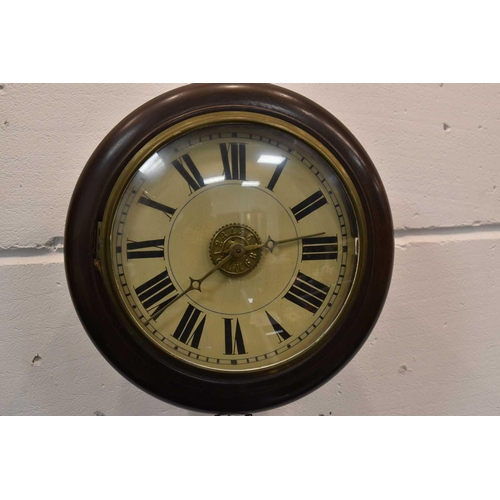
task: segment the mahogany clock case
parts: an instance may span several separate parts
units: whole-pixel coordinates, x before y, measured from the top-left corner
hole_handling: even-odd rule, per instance
[[[363,344],[377,321],[388,292],[393,267],[394,241],[391,211],[381,179],[364,148],[339,120],[314,102],[290,90],[267,84],[192,84],[163,94],[141,106],[120,122],[104,139],[88,161],[76,185],[67,216],[65,235],[65,266],[70,293],[80,319],[92,341],[110,364],[129,380],[145,391],[166,402],[190,409],[214,413],[247,413],[280,406],[305,395],[327,381],[347,364]],[[200,369],[182,362],[163,352],[142,335],[117,312],[103,281],[98,252],[98,228],[111,192],[121,172],[136,153],[156,135],[179,122],[199,115],[221,111],[234,111],[258,113],[286,121],[310,134],[336,156],[349,176],[356,190],[366,223],[366,255],[357,290],[334,332],[318,348],[310,349],[293,361],[282,366],[246,373],[224,373]]]

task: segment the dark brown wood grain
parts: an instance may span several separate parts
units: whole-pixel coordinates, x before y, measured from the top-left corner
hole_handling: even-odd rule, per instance
[[[266,84],[196,84],[179,88],[155,98],[134,111],[117,125],[103,140],[87,163],[75,188],[67,216],[65,238],[65,262],[68,284],[75,308],[88,334],[101,353],[122,375],[147,392],[169,403],[213,413],[243,413],[276,407],[303,396],[331,378],[345,366],[363,344],[374,326],[381,311],[389,288],[393,264],[394,244],[392,219],[388,200],[379,175],[365,150],[347,128],[327,111],[312,101],[289,90]],[[201,113],[238,110],[258,112],[283,119],[301,128],[322,142],[341,162],[351,178],[358,193],[366,216],[368,250],[365,270],[360,282],[360,290],[335,334],[295,361],[273,369],[243,374],[228,374],[199,369],[176,360],[155,346],[117,314],[105,288],[100,271],[95,264],[96,228],[102,217],[108,197],[121,171],[136,152],[153,137],[171,125]]]

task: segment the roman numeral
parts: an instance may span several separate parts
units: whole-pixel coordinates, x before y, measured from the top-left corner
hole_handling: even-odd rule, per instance
[[[298,275],[290,289],[284,297],[286,299],[315,314],[321,306],[326,297],[329,290],[329,287],[300,272],[299,271]]]
[[[135,289],[135,291],[144,308],[153,316],[157,311],[177,297],[176,290],[166,270]]]
[[[232,325],[232,319],[224,318],[225,328],[225,355],[242,354],[246,353],[242,334],[238,318],[236,321],[236,326],[235,331],[233,336]]]
[[[157,240],[153,240],[143,241],[139,242],[127,241],[127,259],[158,258],[164,257],[164,239],[159,239]]]
[[[152,208],[160,211],[164,213],[170,219],[174,214],[176,209],[170,207],[152,200],[144,193],[139,199],[138,202],[139,203]]]
[[[336,235],[331,237],[315,237],[302,239],[303,248],[302,255],[302,261],[307,260],[325,260],[330,259],[337,260],[338,256],[338,239]]]
[[[320,190],[317,191],[303,201],[295,206],[291,210],[295,217],[297,222],[321,207],[327,203],[326,199]]]
[[[172,164],[174,167],[181,175],[188,184],[191,192],[195,191],[199,189],[205,185],[204,180],[196,166],[188,154],[185,154],[180,158],[172,162]],[[187,168],[189,171],[188,173]]]
[[[202,312],[190,304],[189,304],[182,318],[173,335],[174,338],[187,345],[189,345],[193,348],[198,349],[206,318],[205,314],[196,327],[196,324]]]
[[[285,167],[288,160],[288,158],[285,158],[276,168],[267,187],[267,189],[273,191],[276,184],[282,172]]]
[[[284,340],[286,340],[292,336],[272,317],[267,311],[265,311],[271,324],[273,328],[273,331],[277,334],[278,338],[278,342],[280,343]]]
[[[246,145],[242,143],[221,143],[220,145],[219,143],[224,171],[225,180],[246,180]]]

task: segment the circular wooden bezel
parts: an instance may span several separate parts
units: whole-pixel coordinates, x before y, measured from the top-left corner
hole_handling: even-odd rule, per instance
[[[136,110],[119,123],[103,140],[85,166],[73,194],[66,223],[65,242],[65,262],[68,284],[74,305],[89,336],[102,354],[122,375],[147,392],[167,402],[191,409],[220,413],[240,413],[266,409],[287,403],[306,394],[328,380],[345,366],[366,340],[382,309],[388,290],[392,271],[394,247],[392,219],[389,204],[380,177],[366,152],[350,132],[326,110],[303,96],[277,86],[261,84],[197,84],[182,87],[153,99]],[[100,264],[98,229],[111,193],[121,173],[137,153],[156,136],[169,128],[201,115],[227,112],[256,113],[287,122],[313,137],[341,163],[356,193],[358,210],[362,211],[365,228],[364,258],[361,275],[357,277],[357,290],[331,336],[290,363],[272,369],[249,373],[217,373],[190,366],[166,354],[139,333],[132,323],[118,311],[105,285]]]

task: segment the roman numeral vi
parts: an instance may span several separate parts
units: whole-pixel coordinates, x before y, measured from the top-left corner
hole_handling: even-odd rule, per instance
[[[225,328],[225,355],[242,354],[246,353],[242,334],[238,318],[236,321],[236,326],[233,334],[232,323],[233,320],[229,318],[224,318]]]

